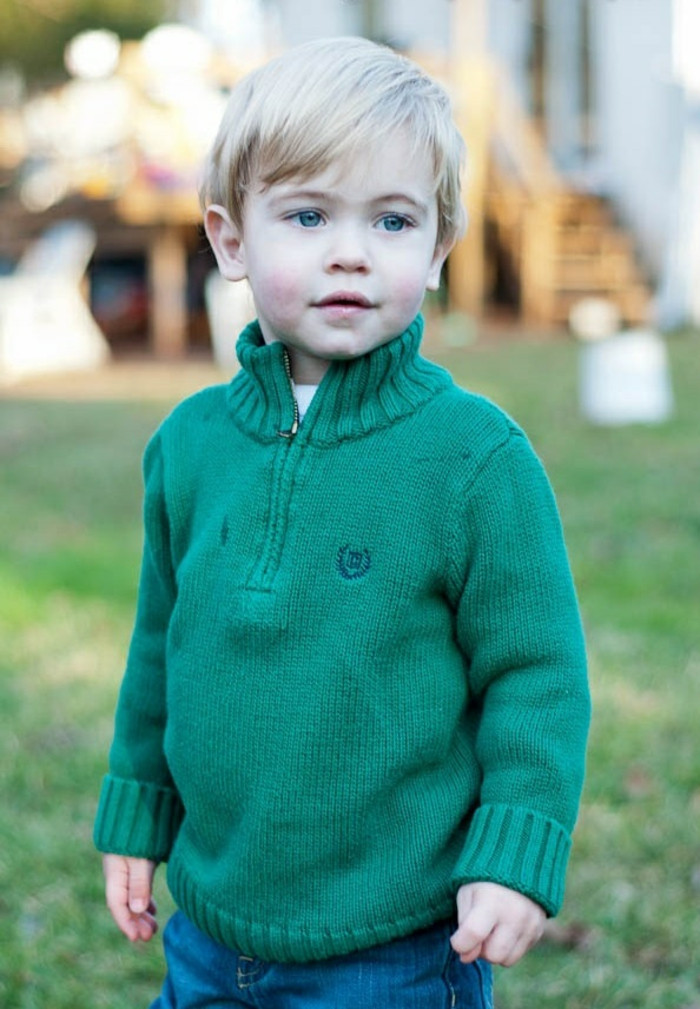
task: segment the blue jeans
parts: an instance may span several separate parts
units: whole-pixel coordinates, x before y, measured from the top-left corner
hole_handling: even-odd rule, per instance
[[[164,943],[168,973],[161,993],[150,1009],[238,1009],[245,1006],[254,1009],[433,1009],[493,1009],[490,965],[481,960],[467,965],[461,963],[449,944],[449,937],[454,928],[452,922],[441,923],[404,938],[359,952],[308,964],[287,964],[271,963],[230,950],[204,935],[180,912],[176,912],[165,928]]]

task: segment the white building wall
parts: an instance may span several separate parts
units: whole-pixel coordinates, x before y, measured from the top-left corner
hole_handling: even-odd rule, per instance
[[[549,151],[556,167],[566,175],[578,171],[581,167],[583,152],[582,133],[584,106],[583,83],[583,51],[582,42],[585,12],[582,0],[547,0],[545,5],[547,24],[545,106],[546,110],[546,134]]]
[[[489,7],[488,43],[492,55],[499,61],[509,77],[522,103],[524,109],[528,109],[530,100],[529,89],[528,64],[531,42],[532,0],[490,0]]]
[[[377,20],[380,34],[401,47],[444,52],[450,48],[456,0],[382,0],[378,5]],[[349,34],[363,34],[363,0],[267,0],[267,5],[275,10],[283,44],[291,46],[312,38]],[[532,0],[478,0],[488,5],[489,45],[492,51],[510,67],[512,76],[522,95],[526,95],[530,22],[532,15]]]
[[[293,46],[315,38],[359,34],[361,30],[362,12],[361,3],[344,0],[290,0],[277,0],[275,6],[278,11],[279,24],[281,37],[285,46]]]
[[[683,126],[683,96],[672,75],[673,0],[594,0],[591,43],[595,57],[593,88],[598,137],[599,162],[597,169],[601,189],[611,196],[637,237],[649,266],[657,273],[662,271],[673,213],[674,194],[678,185]]]
[[[404,48],[412,48],[422,51],[445,51],[449,43],[450,23],[452,14],[453,0],[432,0],[428,2],[412,3],[405,0],[384,0],[383,25],[383,36]]]
[[[684,93],[683,149],[678,184],[674,189],[672,226],[671,224],[666,265],[657,300],[657,316],[661,324],[669,328],[690,322],[700,326],[700,7],[697,0],[674,0],[674,73]]]
[[[414,48],[431,51],[445,49],[448,44],[453,0],[433,0],[429,3],[400,0],[384,0],[383,4],[378,4],[377,23],[379,34],[402,48]],[[282,38],[286,45],[294,45],[313,38],[342,35],[357,35],[363,33],[363,5],[361,0],[278,0],[275,4],[278,10]]]

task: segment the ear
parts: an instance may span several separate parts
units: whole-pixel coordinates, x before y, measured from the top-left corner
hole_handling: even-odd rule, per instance
[[[213,204],[206,208],[204,216],[204,225],[207,236],[215,255],[220,272],[225,279],[235,281],[246,279],[247,273],[244,252],[242,231],[233,222],[228,212],[223,206]]]
[[[455,239],[453,238],[444,241],[436,245],[430,265],[426,285],[426,290],[435,291],[439,290],[441,273],[443,265],[448,255],[455,243]]]

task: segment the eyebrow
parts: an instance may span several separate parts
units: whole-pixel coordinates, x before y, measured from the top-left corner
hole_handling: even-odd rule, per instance
[[[333,190],[294,189],[290,188],[287,192],[283,192],[273,197],[272,204],[276,205],[290,201],[301,200],[308,201],[312,203],[320,203],[334,198]],[[425,202],[407,193],[398,191],[384,194],[374,197],[369,201],[371,205],[380,205],[390,203],[399,203],[408,204],[420,213],[427,214],[429,208]]]
[[[402,192],[395,192],[381,195],[371,202],[376,203],[406,203],[415,208],[418,212],[427,213],[429,208],[427,204],[418,198]]]
[[[328,192],[298,188],[291,188],[272,197],[271,202],[274,205],[290,201],[301,200],[312,202],[320,202],[329,196]]]

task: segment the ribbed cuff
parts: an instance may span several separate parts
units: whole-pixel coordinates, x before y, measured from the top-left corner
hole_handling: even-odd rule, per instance
[[[160,861],[167,860],[182,819],[182,807],[178,796],[174,791],[151,784],[125,780],[107,775],[104,780],[94,827],[94,841],[98,850]]]
[[[470,826],[465,845],[453,875],[453,883],[459,886],[469,882],[486,881],[501,884],[526,895],[541,905],[550,917],[557,914],[563,901],[565,876],[571,844],[570,835],[559,823],[526,809],[516,807],[488,805],[477,809]]]

